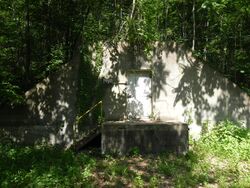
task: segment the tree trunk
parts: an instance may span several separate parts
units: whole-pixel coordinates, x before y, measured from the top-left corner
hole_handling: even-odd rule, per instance
[[[130,19],[134,18],[133,17],[133,16],[135,9],[136,0],[133,0],[132,5],[132,10],[130,15]]]
[[[26,53],[25,70],[25,83],[26,87],[29,86],[30,82],[30,74],[31,58],[31,48],[30,31],[30,4],[29,0],[27,0],[25,1],[26,11],[26,30],[25,34],[26,48]]]
[[[195,10],[195,0],[193,0],[192,16],[193,18],[193,34],[192,47],[192,51],[196,50],[195,49],[196,34],[196,25]]]

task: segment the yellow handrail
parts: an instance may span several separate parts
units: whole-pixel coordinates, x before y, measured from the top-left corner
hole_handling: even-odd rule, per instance
[[[102,101],[100,101],[97,103],[84,113],[80,116],[78,117],[77,118],[77,124],[80,120],[81,119],[89,113],[99,105],[101,105],[101,119],[102,117]]]
[[[101,118],[103,118],[102,115],[103,117],[102,111],[103,111],[102,107],[102,103],[104,102],[100,101],[97,103],[84,113],[80,116],[78,117],[77,115],[76,119],[76,123],[73,129],[73,144],[75,148],[76,146],[76,134],[79,132],[76,132],[77,128],[76,127],[78,124],[80,120],[81,119],[89,113],[99,105],[101,105]]]

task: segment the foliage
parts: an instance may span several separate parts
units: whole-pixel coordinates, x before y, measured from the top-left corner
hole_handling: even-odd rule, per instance
[[[82,50],[81,57],[81,61],[79,69],[80,75],[79,73],[78,89],[79,87],[78,96],[79,101],[77,102],[78,106],[79,114],[80,116],[87,111],[101,100],[104,94],[104,86],[103,84],[98,78],[100,71],[101,67],[102,51],[101,44],[98,43],[88,48],[84,47],[82,47],[81,52]],[[93,123],[97,123],[99,124],[104,121],[102,114],[102,103],[95,108],[91,111],[89,115],[82,119],[81,118],[80,124],[83,125],[90,122]],[[92,122],[95,121],[97,122]]]
[[[248,129],[242,128],[241,129],[240,124],[236,124],[232,122],[227,120],[220,123],[213,129],[211,133],[209,133],[203,137],[200,141],[201,142],[203,147],[205,147],[201,149],[206,150],[210,149],[209,150],[213,151],[213,153],[221,157],[229,158],[235,160],[250,160],[250,132]]]
[[[218,185],[224,187],[247,187],[250,182],[249,173],[250,168],[249,164],[250,160],[249,156],[250,154],[250,131],[244,128],[239,127],[239,125],[229,121],[223,121],[210,132],[203,136],[200,140],[191,142],[191,149],[192,148],[186,156],[182,156],[177,158],[173,156],[168,157],[164,156],[161,157],[158,166],[159,170],[164,174],[173,178],[174,180],[174,184],[178,187],[193,187],[197,185],[208,186]]]
[[[58,148],[45,146],[29,147],[17,147],[10,144],[0,144],[0,187],[101,187],[105,186],[110,187],[123,187],[127,186],[138,187],[233,187],[248,187],[250,182],[249,174],[250,172],[250,143],[249,130],[237,126],[233,123],[229,121],[223,121],[211,132],[206,134],[198,141],[194,141],[190,143],[190,151],[184,156],[177,156],[173,154],[167,154],[147,156],[141,156],[137,154],[130,156],[119,156],[100,155],[99,151],[94,149],[89,152],[83,151],[79,153],[75,153],[69,150],[65,151]]]
[[[62,45],[57,46],[56,44],[56,46],[51,48],[51,60],[49,61],[49,65],[47,65],[46,71],[48,72],[52,72],[59,69],[60,65],[64,64],[63,63],[64,55],[64,53]]]
[[[20,148],[9,145],[1,145],[0,150],[1,155],[0,156],[1,159],[0,164],[0,177],[1,187],[59,187],[68,187],[72,185],[80,186],[89,185],[92,176],[90,172],[95,163],[95,160],[84,154],[79,155],[75,155],[71,150],[65,151],[59,149],[47,147],[26,147]]]
[[[9,81],[4,81],[4,79],[3,78],[0,84],[0,94],[5,97],[1,99],[2,104],[3,103],[9,103],[10,105],[22,103],[24,99],[23,99],[22,95],[18,94],[20,93],[20,88],[16,85],[11,84]]]
[[[248,92],[250,87],[250,63],[249,49],[250,35],[249,30],[250,16],[250,6],[248,1],[238,0],[233,1],[225,0],[197,0],[193,1],[183,0],[145,0],[115,1],[79,0],[59,1],[53,0],[49,1],[41,0],[34,1],[28,0],[12,0],[6,1],[0,0],[0,23],[0,57],[1,99],[0,104],[19,103],[23,93],[49,74],[71,59],[75,50],[79,45],[85,49],[91,46],[106,42],[117,42],[123,40],[127,41],[132,45],[147,51],[151,49],[153,42],[158,41],[182,43],[188,49],[193,51],[195,55],[220,71]],[[82,54],[88,56],[88,52],[84,49]],[[100,63],[100,55],[96,61]]]

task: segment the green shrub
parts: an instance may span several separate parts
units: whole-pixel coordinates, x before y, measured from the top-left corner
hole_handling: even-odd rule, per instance
[[[244,128],[239,124],[234,123],[230,121],[226,120],[219,123],[212,131],[201,138],[198,145],[205,151],[209,151],[218,156],[226,158],[232,158],[236,160],[249,160],[250,158],[250,132],[248,129]]]
[[[202,136],[200,140],[196,141],[190,143],[192,149],[184,156],[178,156],[168,153],[157,156],[140,156],[137,148],[133,148],[131,156],[122,157],[118,156],[98,156],[82,153],[77,154],[69,150],[65,151],[54,147],[43,146],[31,147],[19,147],[8,144],[4,139],[4,144],[0,144],[0,187],[99,187],[105,185],[109,186],[124,187],[128,185],[136,187],[164,187],[165,183],[172,187],[249,187],[250,181],[250,135],[249,130],[243,128],[239,125],[229,121],[223,121],[216,126],[212,131]]]
[[[166,176],[171,178],[175,187],[196,187],[197,185],[208,186],[208,187],[216,185],[220,187],[247,187],[250,181],[249,177],[250,169],[250,134],[249,130],[242,127],[238,124],[230,121],[221,122],[211,131],[202,136],[200,140],[191,142],[191,149],[186,156],[176,156],[166,155],[161,157],[158,163],[158,171]]]

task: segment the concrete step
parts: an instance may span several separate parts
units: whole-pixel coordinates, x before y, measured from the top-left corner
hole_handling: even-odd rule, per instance
[[[76,138],[75,142],[72,146],[71,148],[77,151],[82,148],[95,138],[99,135],[101,134],[101,130],[100,126],[97,127],[91,130],[87,133],[81,136],[78,136],[78,138]]]

